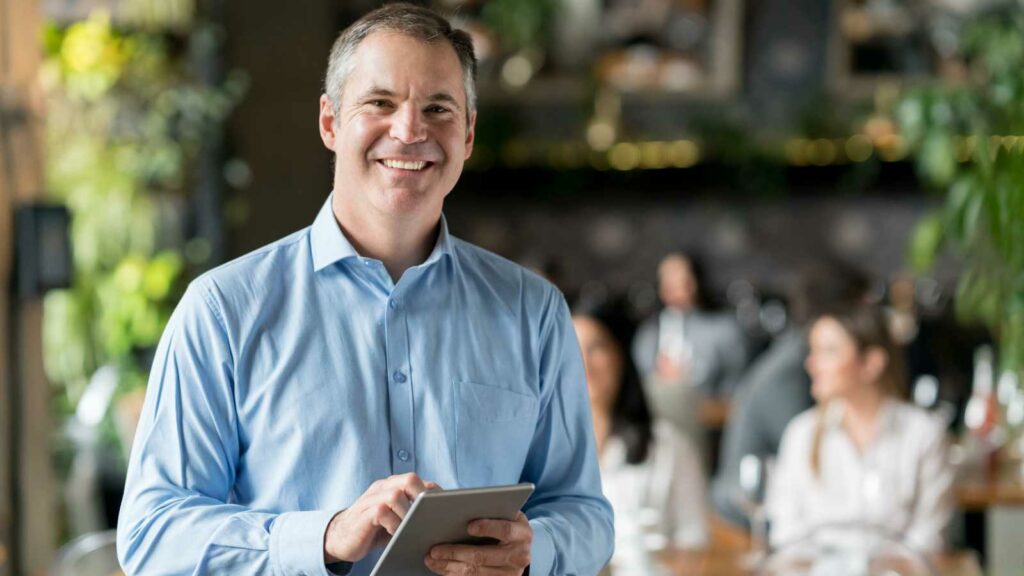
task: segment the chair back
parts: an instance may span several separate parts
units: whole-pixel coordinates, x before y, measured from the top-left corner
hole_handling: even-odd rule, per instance
[[[51,576],[123,576],[116,554],[116,531],[111,529],[106,531],[87,533],[73,540],[61,548],[58,553],[57,559],[51,571]]]

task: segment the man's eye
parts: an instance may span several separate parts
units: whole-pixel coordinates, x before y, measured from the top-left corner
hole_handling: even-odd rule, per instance
[[[372,100],[368,102],[370,106],[381,108],[385,108],[390,107],[390,102],[386,100],[379,99],[377,100]]]
[[[426,111],[429,113],[440,114],[448,112],[448,108],[438,105],[433,105],[428,107]]]

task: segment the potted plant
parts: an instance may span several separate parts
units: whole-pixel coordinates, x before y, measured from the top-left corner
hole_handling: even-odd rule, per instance
[[[955,52],[961,65],[957,81],[917,87],[906,92],[894,108],[895,121],[924,181],[946,197],[943,207],[921,220],[911,240],[910,259],[917,271],[929,270],[946,247],[958,254],[963,265],[956,292],[956,307],[959,318],[987,325],[997,346],[1000,372],[1024,376],[1024,15],[1017,2],[979,3],[970,11],[942,14],[946,50]]]

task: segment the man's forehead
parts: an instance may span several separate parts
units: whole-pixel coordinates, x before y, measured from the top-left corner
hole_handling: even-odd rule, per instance
[[[354,54],[356,61],[373,58],[383,58],[385,55],[402,59],[425,57],[431,62],[440,65],[447,64],[458,70],[461,77],[461,66],[455,48],[448,42],[442,39],[428,41],[402,32],[380,31],[370,34],[359,43]]]
[[[354,55],[354,66],[349,78],[350,84],[360,93],[368,91],[394,91],[400,87],[393,85],[408,78],[410,70],[414,75],[414,79],[430,97],[448,95],[462,105],[464,98],[463,71],[454,48],[444,40],[426,41],[400,32],[380,31],[369,35],[360,43]],[[417,60],[423,60],[417,67],[410,64]]]

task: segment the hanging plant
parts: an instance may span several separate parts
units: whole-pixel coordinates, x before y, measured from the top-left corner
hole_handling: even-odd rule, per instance
[[[946,196],[944,207],[920,221],[910,245],[910,262],[920,271],[930,270],[940,252],[949,247],[962,258],[963,270],[958,283],[956,301],[958,315],[964,320],[981,322],[988,326],[999,346],[1001,366],[1024,376],[1024,16],[1017,2],[1005,2],[999,6],[959,17],[959,56],[967,68],[966,80],[957,84],[920,87],[907,93],[895,109],[895,117],[924,180]]]

